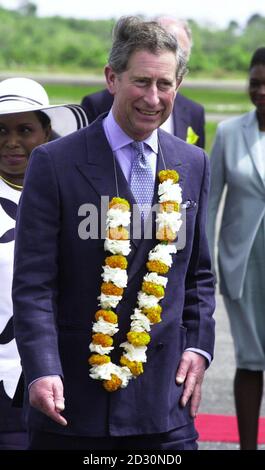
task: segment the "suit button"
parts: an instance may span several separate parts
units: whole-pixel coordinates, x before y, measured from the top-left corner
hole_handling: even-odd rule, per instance
[[[156,345],[156,349],[159,350],[161,350],[164,346],[164,344],[163,343],[159,343]]]

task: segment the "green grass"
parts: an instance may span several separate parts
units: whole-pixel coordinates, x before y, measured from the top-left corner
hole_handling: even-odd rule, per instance
[[[102,86],[96,86],[90,87],[92,86],[70,85],[61,84],[45,84],[45,88],[50,98],[50,102],[53,104],[60,103],[80,103],[82,99],[85,95],[93,93],[102,89]]]
[[[236,91],[213,89],[189,88],[182,88],[181,93],[189,98],[202,104],[205,108],[207,112],[225,112],[229,113],[237,111],[241,113],[250,110],[250,103],[247,94],[243,91]],[[82,85],[47,84],[45,87],[50,97],[52,103],[65,102],[80,103],[82,98],[86,95],[102,89],[101,85],[91,87]]]
[[[181,91],[184,95],[202,104],[208,113],[211,112],[216,113],[221,112],[223,115],[224,111],[229,116],[230,112],[242,113],[248,111],[250,107],[250,104],[246,93],[239,91],[204,89],[192,89],[184,88]],[[90,94],[102,89],[102,85],[92,87],[77,85],[73,86],[69,85],[55,84],[52,85],[48,84],[44,86],[50,98],[51,103],[80,103],[82,99],[85,95]],[[206,124],[206,149],[207,153],[210,153],[216,130],[217,123],[208,121]]]
[[[206,112],[211,113],[236,113],[240,113],[247,112],[251,107],[249,99],[246,91],[213,89],[189,88],[184,88],[180,90],[182,94],[187,97],[202,104],[205,108]]]
[[[205,149],[208,154],[209,154],[212,147],[213,141],[215,136],[217,124],[216,122],[206,122],[205,130],[206,136],[206,142]]]

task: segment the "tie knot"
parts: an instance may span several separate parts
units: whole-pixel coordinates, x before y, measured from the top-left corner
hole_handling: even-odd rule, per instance
[[[144,156],[144,142],[140,141],[133,141],[132,144],[131,144],[135,151],[136,151],[138,157],[139,156]]]

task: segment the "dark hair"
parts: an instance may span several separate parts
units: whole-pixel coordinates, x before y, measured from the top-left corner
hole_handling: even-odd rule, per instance
[[[250,63],[249,70],[251,70],[254,66],[259,65],[265,65],[265,47],[261,47],[255,50],[257,51],[254,52]]]
[[[186,63],[183,58],[177,56],[178,44],[176,38],[172,35],[168,33],[155,21],[145,21],[137,17],[129,16],[127,17],[122,17],[117,23],[113,32],[113,44],[109,56],[109,65],[111,66],[115,73],[119,74],[127,70],[129,60],[132,54],[137,51],[146,50],[154,54],[155,54],[165,51],[170,51],[175,55],[177,59],[176,74],[177,78],[182,78],[186,70]]]
[[[48,115],[45,113],[41,111],[34,111],[43,128],[43,129],[47,129],[50,125],[51,127],[51,121]]]

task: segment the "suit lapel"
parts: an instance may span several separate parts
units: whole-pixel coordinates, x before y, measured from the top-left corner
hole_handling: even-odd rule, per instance
[[[91,125],[89,130],[91,131],[87,137],[86,148],[86,159],[81,163],[77,163],[76,166],[81,174],[85,177],[96,192],[100,198],[105,197],[109,197],[109,200],[117,196],[127,199],[132,208],[136,203],[129,186],[119,164],[115,158],[106,138],[101,121],[99,120]],[[131,242],[137,247],[140,241],[131,238]],[[92,141],[94,145],[90,145]]]
[[[253,111],[247,115],[245,122],[243,124],[243,134],[248,151],[253,164],[257,172],[259,179],[264,187],[265,182],[263,178],[264,174],[263,160],[262,158],[260,144],[259,145],[258,125],[257,120],[255,116],[255,112]]]

